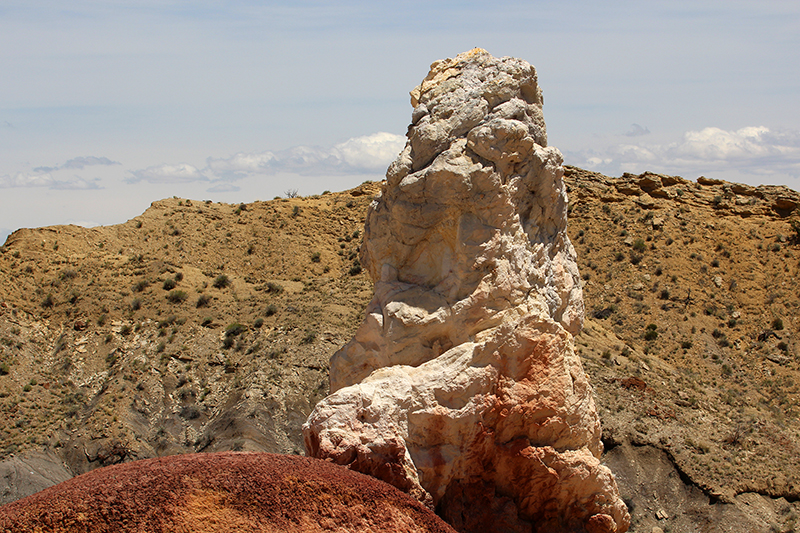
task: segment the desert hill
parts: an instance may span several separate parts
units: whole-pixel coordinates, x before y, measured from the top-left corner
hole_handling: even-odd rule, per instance
[[[381,184],[367,183],[349,191],[234,205],[173,198],[155,202],[144,214],[120,225],[90,229],[62,226],[14,232],[0,251],[0,409],[7,415],[0,424],[4,503],[98,466],[179,453],[233,450],[302,453],[300,427],[314,404],[326,394],[328,357],[353,334],[372,289],[356,257],[366,208]],[[570,236],[578,253],[588,320],[576,343],[594,387],[603,424],[606,460],[616,473],[637,529],[738,526],[738,531],[792,531],[800,511],[800,453],[798,333],[798,193],[782,187],[752,187],[702,178],[697,182],[649,173],[612,178],[567,166],[565,178],[570,192]]]

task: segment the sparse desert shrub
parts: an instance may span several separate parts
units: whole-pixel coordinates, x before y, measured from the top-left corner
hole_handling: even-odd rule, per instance
[[[300,207],[296,205],[293,208],[291,216],[294,217],[298,216],[300,212]]]
[[[362,267],[359,261],[356,259],[353,263],[348,272],[350,276],[354,276],[360,274],[362,271]]]
[[[646,247],[644,240],[640,238],[637,238],[633,243],[632,248],[636,251],[641,253],[645,251]]]
[[[662,289],[659,295],[659,298],[663,300],[669,300],[670,298],[670,293],[668,289]]]
[[[78,273],[74,270],[69,269],[61,272],[60,277],[60,279],[66,281],[74,279],[78,276]]]
[[[127,325],[122,326],[120,333],[121,335],[126,336],[131,333],[132,329],[131,326],[126,324]]]
[[[681,348],[685,350],[691,349],[693,345],[693,344],[691,341],[685,340],[681,342]]]
[[[615,255],[615,260],[618,262],[620,262],[624,260],[625,256],[622,252],[616,252]]]
[[[616,305],[612,305],[604,308],[595,309],[592,313],[592,316],[596,319],[605,319],[607,318],[616,311]]]
[[[296,198],[299,196],[298,189],[289,189],[284,192],[284,195],[288,198]]]
[[[263,318],[258,317],[254,322],[253,325],[256,328],[260,328],[262,327],[264,322]]]
[[[202,327],[206,327],[210,326],[213,322],[213,319],[210,317],[206,317],[202,320],[201,325]]]
[[[269,317],[272,316],[277,313],[277,307],[273,304],[269,304],[265,310],[265,316]]]
[[[788,345],[786,342],[782,341],[778,343],[777,348],[785,353],[789,352],[788,351]]]
[[[130,307],[132,311],[138,311],[141,307],[141,299],[137,298],[136,298],[131,302]]]
[[[640,263],[643,258],[642,254],[632,251],[630,254],[630,260],[631,264],[636,265]]]
[[[311,261],[315,263],[319,263],[321,259],[321,256],[320,252],[313,252],[311,256]]]
[[[174,280],[175,278],[176,283],[180,283],[183,279],[184,276],[182,272],[177,272],[175,275]]]
[[[211,297],[207,295],[203,294],[201,294],[198,298],[197,302],[196,303],[196,308],[200,308],[205,307],[211,302]]]
[[[135,292],[141,292],[149,286],[149,282],[146,280],[140,280],[132,286],[132,291]]]
[[[168,278],[164,280],[163,285],[163,289],[166,290],[171,290],[175,288],[177,284],[175,280],[172,278]]]
[[[284,288],[279,284],[272,282],[268,282],[266,285],[267,292],[278,294],[282,292],[283,292]]]
[[[790,238],[792,242],[796,243],[800,243],[800,219],[791,219],[789,223],[794,233]]]
[[[188,298],[188,294],[184,291],[180,290],[171,290],[166,297],[169,302],[175,304],[179,304],[183,302]]]
[[[10,372],[10,368],[8,364],[7,363],[4,363],[0,364],[0,375],[8,375]]]
[[[780,331],[781,330],[783,330],[784,326],[783,322],[781,318],[775,318],[772,322],[771,327],[772,325],[772,329]]]
[[[220,275],[216,277],[212,285],[216,288],[221,289],[228,287],[230,284],[230,280],[228,276],[224,274],[220,274]]]
[[[649,324],[646,328],[644,335],[644,339],[647,341],[655,340],[658,336],[657,327],[655,324]]]
[[[239,323],[235,322],[226,327],[225,333],[225,337],[228,338],[237,336],[247,330],[247,327]]]
[[[54,306],[55,302],[54,298],[53,298],[52,294],[48,294],[41,303],[42,308],[51,308]]]
[[[316,338],[317,334],[314,330],[307,329],[303,337],[300,341],[301,346],[302,345],[309,344],[313,343]]]

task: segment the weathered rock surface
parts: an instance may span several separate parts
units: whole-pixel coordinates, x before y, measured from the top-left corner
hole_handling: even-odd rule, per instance
[[[547,146],[541,95],[534,68],[525,61],[509,58],[497,59],[477,48],[453,59],[436,62],[422,84],[411,92],[414,109],[406,147],[388,171],[385,189],[369,210],[361,258],[375,284],[375,294],[355,338],[335,354],[331,362],[331,396],[319,403],[303,428],[307,453],[380,478],[435,506],[437,512],[460,531],[557,531],[624,532],[630,520],[610,471],[601,464],[600,425],[589,384],[573,347],[573,337],[581,328],[584,312],[575,252],[566,234],[567,202],[559,150]]]
[[[390,532],[449,533],[454,531],[420,503],[387,484],[329,463],[302,457],[261,453],[226,453],[192,454],[139,461],[97,469],[28,497],[0,507],[0,531],[21,532],[42,531],[58,533],[77,532],[178,532],[239,533],[259,531],[304,532],[344,531],[353,532]]]

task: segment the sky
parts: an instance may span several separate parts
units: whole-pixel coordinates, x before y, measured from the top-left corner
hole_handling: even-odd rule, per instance
[[[695,179],[701,175],[752,184],[778,184],[800,188],[800,1],[679,1],[424,1],[253,1],[1,0],[0,19],[0,243],[15,229],[59,224],[102,225],[121,223],[142,213],[153,201],[172,196],[234,203],[267,200],[296,189],[302,196],[347,189],[367,180],[379,180],[402,147],[411,112],[408,93],[424,78],[432,62],[480,46],[494,55],[519,57],[535,65],[543,92],[549,144],[562,150],[566,163],[613,175],[654,171]]]

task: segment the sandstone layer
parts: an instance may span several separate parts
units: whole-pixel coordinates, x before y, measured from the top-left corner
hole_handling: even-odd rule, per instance
[[[387,484],[329,463],[297,456],[228,452],[208,454],[191,454],[139,461],[97,469],[0,508],[0,532],[96,533],[107,532],[143,533],[148,532],[238,533],[263,532],[388,532],[451,533],[453,529],[417,501]]]
[[[303,430],[308,455],[325,458],[384,480],[435,507],[437,512],[460,531],[562,531],[625,532],[630,519],[610,471],[601,464],[600,426],[591,388],[573,348],[573,336],[581,330],[584,310],[575,253],[566,233],[567,202],[560,151],[547,145],[541,93],[534,68],[524,60],[496,57],[478,49],[433,64],[427,77],[411,94],[414,109],[406,147],[390,167],[383,191],[369,209],[360,259],[375,283],[375,293],[356,336],[331,358],[331,395],[316,406]]]

